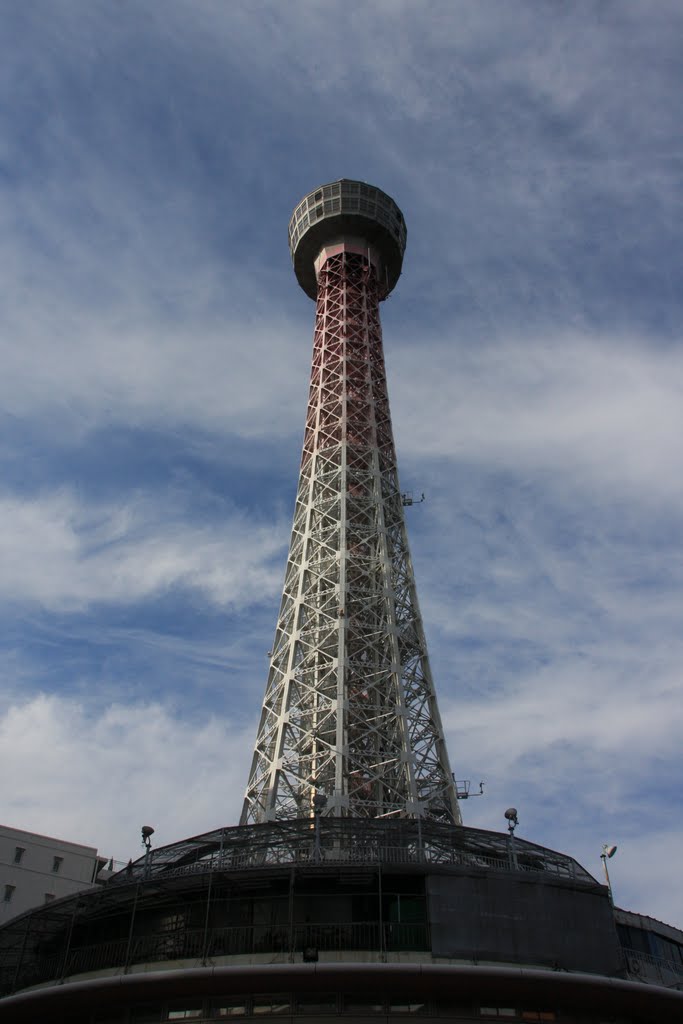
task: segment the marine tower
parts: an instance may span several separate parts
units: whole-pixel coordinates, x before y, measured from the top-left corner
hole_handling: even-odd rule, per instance
[[[360,181],[342,179],[312,191],[298,203],[289,225],[290,252],[299,284],[316,305],[312,367],[302,455],[291,540],[264,701],[240,824],[310,817],[426,818],[457,825],[461,820],[430,668],[407,537],[388,399],[379,308],[399,279],[406,242],[406,223],[396,203],[381,190]]]

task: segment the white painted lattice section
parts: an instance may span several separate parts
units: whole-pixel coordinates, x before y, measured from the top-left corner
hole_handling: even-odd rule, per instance
[[[267,685],[241,823],[312,816],[315,792],[327,795],[325,815],[366,817],[409,816],[461,823],[430,671],[405,528],[387,393],[379,315],[380,292],[373,267],[363,255],[343,250],[326,259],[319,276],[313,359],[303,453],[289,554]]]

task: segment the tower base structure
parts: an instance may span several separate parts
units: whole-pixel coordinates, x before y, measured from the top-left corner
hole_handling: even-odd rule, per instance
[[[16,918],[0,930],[0,1019],[4,1022],[67,1021],[71,1024],[133,1024],[188,1019],[202,1021],[279,1016],[297,1024],[342,1018],[364,1022],[418,1017],[470,1022],[493,1019],[631,1024],[683,1018],[683,963],[645,956],[621,945],[607,889],[570,857],[508,835],[417,820],[365,820],[319,818],[219,829],[157,850],[114,877],[104,888],[59,900]]]

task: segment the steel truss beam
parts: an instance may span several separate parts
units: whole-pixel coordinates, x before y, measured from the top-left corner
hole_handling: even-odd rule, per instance
[[[380,289],[373,266],[358,252],[342,251],[330,256],[320,268],[311,379],[301,466],[289,555],[268,680],[241,824],[313,816],[315,792],[326,794],[325,815],[369,817],[404,816],[461,822],[430,670],[407,540],[388,401],[379,314]]]

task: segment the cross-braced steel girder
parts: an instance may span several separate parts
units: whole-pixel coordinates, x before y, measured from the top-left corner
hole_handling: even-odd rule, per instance
[[[342,245],[319,266],[315,334],[307,415],[291,542],[264,702],[241,824],[313,816],[315,792],[327,795],[324,815],[372,818],[397,816],[424,817],[460,824],[460,815],[430,670],[406,533],[387,393],[379,312],[382,287],[371,256]]]

